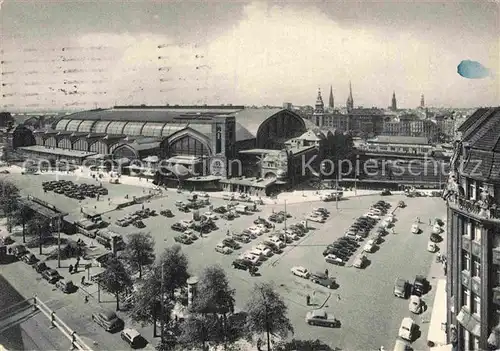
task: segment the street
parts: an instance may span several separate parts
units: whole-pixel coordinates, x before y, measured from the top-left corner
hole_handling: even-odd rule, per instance
[[[271,205],[259,206],[259,212],[230,221],[216,220],[219,230],[203,236],[191,245],[183,245],[183,250],[189,258],[191,274],[198,274],[209,264],[219,264],[225,268],[231,284],[236,290],[236,309],[243,309],[252,286],[256,282],[271,281],[286,300],[289,308],[289,316],[295,329],[294,339],[319,339],[331,346],[345,350],[376,349],[383,345],[387,350],[393,347],[401,320],[411,314],[408,309],[408,300],[397,299],[393,294],[394,283],[397,277],[405,278],[411,283],[417,274],[428,275],[434,255],[426,251],[430,230],[427,225],[429,217],[445,219],[444,204],[440,198],[406,198],[396,195],[382,198],[392,204],[391,212],[399,200],[404,200],[408,206],[395,212],[396,217],[395,234],[388,234],[376,252],[368,255],[370,263],[365,269],[333,266],[325,262],[322,253],[326,246],[342,235],[356,217],[363,215],[381,196],[364,196],[330,203],[320,202],[292,203],[286,206],[286,210],[294,217],[287,220],[288,225],[300,221],[313,207],[327,207],[331,212],[330,218],[323,224],[308,222],[313,228],[305,237],[286,247],[282,254],[272,256],[259,267],[260,276],[251,277],[247,272],[232,269],[231,262],[241,253],[258,244],[263,238],[257,238],[230,255],[221,255],[213,249],[225,236],[227,231],[240,232],[252,225],[257,216],[266,218],[274,211],[285,210],[283,205]],[[82,330],[83,334],[98,345],[96,349],[116,349],[124,345],[117,334],[111,337],[90,321],[89,306],[95,306],[94,302],[85,306],[82,294],[63,295],[59,292],[55,292],[29,267],[20,262],[2,267],[7,280],[23,274],[24,278],[10,283],[29,297],[36,292],[46,300],[58,299],[57,313],[69,319],[68,324],[73,323],[76,330]],[[186,195],[169,190],[164,197],[153,200],[144,205],[158,211],[169,208],[175,213],[175,218],[153,217],[143,220],[147,227],[141,230],[151,233],[156,242],[157,255],[176,242],[172,238],[179,234],[169,229],[173,223],[182,219],[191,219],[192,214],[179,212],[174,205],[175,200],[186,200]],[[15,179],[23,190],[59,206],[67,208],[78,206],[78,201],[50,193],[44,194],[39,185],[43,180],[54,179],[47,175],[33,176],[20,176]],[[312,303],[333,313],[341,322],[341,327],[333,329],[308,326],[304,320],[306,312],[315,307],[306,305],[307,294],[312,295]],[[327,267],[330,275],[336,277],[339,287],[332,291],[295,276],[289,272],[292,266],[303,266],[312,271],[324,271]],[[432,305],[432,291],[423,298],[429,308],[420,316],[413,317],[421,329],[422,336],[412,344],[415,349],[424,349]],[[127,194],[139,194],[143,192],[141,188],[128,185],[103,185],[110,189],[110,198]],[[140,204],[104,214],[104,219],[113,223],[116,219],[141,208]],[[411,234],[410,228],[417,216],[421,218],[423,233],[417,235]],[[111,225],[112,230],[125,234],[139,231],[134,226],[123,228]],[[210,198],[214,207],[225,204],[222,199]],[[147,331],[146,338],[150,339],[152,331]]]

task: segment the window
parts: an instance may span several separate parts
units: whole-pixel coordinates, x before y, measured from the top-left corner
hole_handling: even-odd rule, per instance
[[[469,238],[472,238],[472,224],[471,222],[467,222],[465,225],[465,230],[464,235]]]
[[[464,343],[463,344],[463,350],[469,350],[470,348],[470,335],[469,331],[468,331],[464,329],[463,332]]]
[[[462,268],[462,270],[465,270],[469,272],[471,268],[471,259],[470,255],[467,251],[463,251]]]
[[[480,227],[475,227],[474,230],[474,239],[473,237],[474,241],[475,241],[479,243],[481,242],[481,235],[482,231]]]
[[[472,350],[480,350],[479,343],[479,338],[475,336],[472,336],[473,343],[472,346]]]
[[[481,266],[480,259],[476,257],[473,257],[472,262],[472,276],[475,277],[480,277],[481,270]]]
[[[474,181],[470,180],[468,186],[468,194],[469,199],[474,200],[476,200],[476,183],[475,185]]]
[[[473,293],[472,304],[471,313],[473,313],[479,316],[480,316],[481,302],[480,298],[478,295],[474,294]]]
[[[470,309],[470,292],[468,288],[464,287],[463,288],[463,297],[462,306],[466,307],[469,311]]]

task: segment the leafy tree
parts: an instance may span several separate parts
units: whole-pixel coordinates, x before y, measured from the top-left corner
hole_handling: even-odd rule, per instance
[[[119,311],[119,300],[120,294],[124,293],[128,289],[132,286],[132,282],[131,278],[129,274],[123,265],[121,261],[116,258],[111,258],[107,263],[106,269],[103,273],[103,283],[106,289],[110,292],[115,295],[116,299],[116,310]]]
[[[155,242],[150,233],[142,233],[134,233],[129,235],[127,244],[125,248],[124,255],[127,261],[133,264],[138,266],[139,270],[139,278],[142,279],[142,268],[146,265],[150,265],[154,263],[155,257],[154,250]]]
[[[49,223],[47,219],[40,216],[32,216],[26,223],[26,227],[25,232],[30,236],[35,236],[36,239],[34,239],[35,243],[38,242],[39,250],[39,254],[42,255],[42,250],[43,244],[46,239],[51,236],[51,229]]]
[[[170,313],[173,307],[174,301],[174,290],[185,285],[189,275],[187,272],[188,268],[188,262],[187,257],[183,254],[179,245],[176,245],[165,249],[160,258],[151,271],[151,274],[145,279],[144,283],[136,293],[135,297],[136,303],[131,315],[133,320],[145,324],[152,323],[154,327],[153,335],[156,336],[156,322],[158,319],[166,324],[169,320]],[[161,311],[161,296],[164,295],[164,311],[163,315],[158,311]],[[162,280],[163,282],[163,295],[162,292]],[[165,299],[168,295],[169,299]]]
[[[287,307],[283,299],[270,283],[265,283],[260,285],[256,284],[253,289],[250,300],[247,302],[246,309],[248,313],[246,321],[246,329],[250,338],[257,334],[267,333],[267,340],[268,350],[270,350],[270,335],[276,335],[282,338],[287,337],[289,333],[293,333],[294,331],[290,321],[287,316]]]
[[[19,189],[11,182],[4,179],[0,181],[0,209],[7,218],[7,224],[10,232],[12,225],[12,219],[16,210],[18,209],[18,204],[17,200],[19,199]]]
[[[32,215],[32,211],[27,207],[19,203],[18,203],[15,210],[13,211],[12,212],[12,221],[14,225],[18,225],[18,224],[22,225],[22,231],[23,243],[26,243],[26,226]]]
[[[232,312],[234,308],[234,290],[230,288],[228,280],[224,270],[218,265],[213,265],[205,268],[200,277],[200,280],[198,284],[197,295],[192,307],[192,319],[188,320],[187,327],[183,325],[183,330],[182,339],[189,347],[204,346],[209,341],[215,344],[225,344],[227,347],[227,341],[236,341],[231,336],[237,337],[238,333],[232,328],[228,327],[227,318],[228,313]]]

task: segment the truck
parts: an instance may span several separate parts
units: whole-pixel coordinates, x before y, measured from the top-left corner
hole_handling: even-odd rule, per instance
[[[104,230],[98,230],[96,233],[96,240],[101,244],[107,248],[112,248],[112,242],[114,242],[115,248],[115,250],[120,250],[124,249],[125,245],[125,244],[121,235],[106,229]]]
[[[235,208],[234,208],[237,213],[245,214],[249,212],[249,210],[248,206],[239,204],[240,205],[236,205]]]

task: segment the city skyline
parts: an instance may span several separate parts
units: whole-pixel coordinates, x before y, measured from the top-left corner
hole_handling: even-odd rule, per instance
[[[334,2],[303,4],[229,3],[201,3],[107,2],[96,7],[94,3],[7,2],[2,3],[1,19],[3,48],[2,90],[5,109],[17,110],[31,106],[80,109],[111,106],[115,104],[216,104],[279,105],[286,100],[296,105],[312,105],[319,85],[326,94],[332,85],[336,106],[344,106],[352,83],[355,106],[388,108],[392,93],[396,92],[398,108],[418,108],[421,94],[425,95],[427,107],[471,107],[499,104],[499,82],[497,76],[479,80],[467,80],[456,74],[456,68],[462,59],[477,60],[495,72],[500,67],[498,37],[498,4],[479,2],[470,3],[442,2],[437,4],[412,2],[390,3],[346,3]]]

